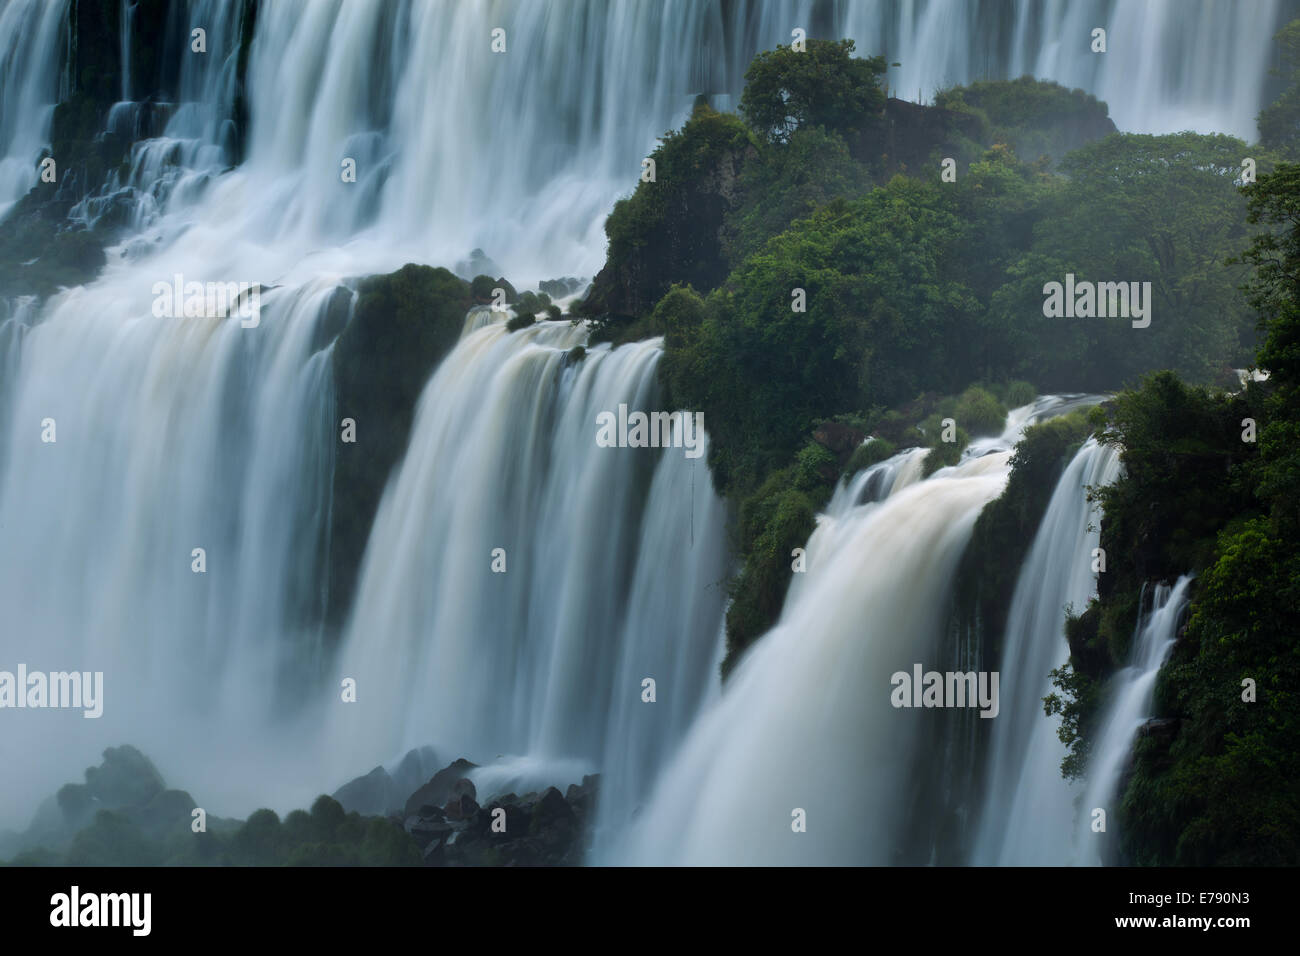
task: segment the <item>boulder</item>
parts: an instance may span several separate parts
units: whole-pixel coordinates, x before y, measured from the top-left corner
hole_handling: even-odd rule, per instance
[[[333,793],[332,797],[348,812],[356,812],[364,816],[379,816],[387,814],[400,800],[394,781],[383,767],[375,767],[372,771],[345,784]]]
[[[813,433],[814,440],[839,457],[849,456],[865,439],[865,434],[860,430],[853,427],[832,421],[828,421],[821,424]]]
[[[443,806],[452,798],[454,786],[465,777],[466,772],[478,766],[461,757],[435,774],[429,781],[412,793],[405,803],[404,816],[408,817],[416,814],[422,805]],[[457,796],[470,791],[462,789]]]

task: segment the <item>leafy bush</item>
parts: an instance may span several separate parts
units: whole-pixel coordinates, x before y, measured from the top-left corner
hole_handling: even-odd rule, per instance
[[[855,42],[847,39],[836,42],[808,38],[804,52],[783,46],[756,55],[745,75],[746,83],[739,110],[751,127],[769,142],[786,142],[797,130],[818,127],[849,134],[856,133],[870,126],[875,116],[884,107],[885,95],[878,82],[885,71],[884,57],[854,58]]]

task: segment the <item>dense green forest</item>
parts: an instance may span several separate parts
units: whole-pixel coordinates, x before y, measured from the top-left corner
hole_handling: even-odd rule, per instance
[[[1097,600],[1069,623],[1072,656],[1047,704],[1071,749],[1063,773],[1082,772],[1102,681],[1125,662],[1143,583],[1197,574],[1191,620],[1158,686],[1158,716],[1172,720],[1173,733],[1142,737],[1123,801],[1124,853],[1137,864],[1300,862],[1300,802],[1296,790],[1296,636],[1288,620],[1300,581],[1296,536],[1299,418],[1296,396],[1300,189],[1298,80],[1260,116],[1262,143],[1190,132],[1159,136],[1115,132],[1104,105],[1082,92],[1027,78],[945,90],[926,108],[888,98],[883,60],[857,58],[851,42],[810,41],[806,54],[782,47],[754,59],[737,115],[717,112],[701,99],[685,126],[664,136],[647,178],[608,217],[609,259],[576,312],[591,321],[594,341],[664,336],[661,378],[672,405],[705,412],[714,483],[738,508],[735,539],[741,569],[732,582],[724,674],[779,615],[791,574],[790,551],[806,541],[839,476],[910,445],[935,446],[928,468],[953,461],[956,445],[936,442],[938,418],[954,417],[964,438],[999,432],[1005,410],[1044,392],[1118,393],[1092,413],[1031,428],[1017,454],[1012,490],[982,518],[971,553],[988,559],[999,540],[1022,552],[1057,472],[1090,430],[1121,447],[1126,476],[1101,491],[1103,547],[1111,558]],[[1044,287],[1068,276],[1079,282],[1150,282],[1149,326],[1112,316],[1047,317]],[[1010,594],[1007,572],[980,569],[993,593]],[[1257,366],[1270,374],[1242,389],[1235,369]],[[1300,23],[1278,35],[1294,66]],[[1255,702],[1241,700],[1246,678],[1255,681]]]

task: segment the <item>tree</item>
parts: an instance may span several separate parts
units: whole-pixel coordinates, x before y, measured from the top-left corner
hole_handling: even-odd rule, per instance
[[[970,243],[970,226],[959,214],[950,190],[898,176],[856,203],[838,199],[774,238],[743,262],[705,302],[689,308],[685,293],[665,300],[657,317],[668,338],[661,370],[677,405],[703,411],[710,424],[710,461],[719,489],[746,491],[786,460],[818,418],[907,400],[926,388],[952,392],[969,382],[968,349],[956,332],[981,306],[955,273],[956,249]]]
[[[1293,157],[1300,152],[1300,20],[1293,20],[1275,35],[1275,40],[1281,49],[1280,58],[1286,65],[1286,70],[1274,71],[1286,79],[1288,86],[1271,105],[1262,110],[1258,117],[1261,145]]]
[[[1226,263],[1245,246],[1245,204],[1237,181],[1247,146],[1231,136],[1182,133],[1164,136],[1117,134],[1070,153],[1060,166],[1071,179],[1046,201],[1031,250],[1009,269],[1011,279],[995,298],[995,311],[1020,353],[1035,363],[1018,371],[1047,389],[1108,389],[1129,382],[1146,371],[1169,367],[1197,383],[1219,382],[1226,367],[1248,363],[1253,341],[1249,309],[1237,290],[1244,270]],[[1128,318],[1046,319],[1042,313],[1044,283],[1064,281],[1069,272],[1080,282],[1151,282],[1150,327],[1134,330]]]
[[[1265,339],[1258,357],[1260,365],[1270,371],[1276,382],[1288,390],[1294,389],[1300,377],[1300,165],[1281,163],[1272,174],[1266,174],[1244,189],[1248,205],[1248,223],[1271,227],[1256,236],[1242,259],[1256,268],[1255,274],[1245,286],[1251,304],[1259,310]]]
[[[797,129],[819,126],[850,136],[868,127],[884,106],[886,96],[878,83],[886,68],[884,57],[853,58],[854,41],[846,39],[837,42],[809,39],[804,51],[782,46],[759,54],[752,62],[745,75],[746,85],[740,104],[740,112],[752,128],[768,142],[785,143]]]

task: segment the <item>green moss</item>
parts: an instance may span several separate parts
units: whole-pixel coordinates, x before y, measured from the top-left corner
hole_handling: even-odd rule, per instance
[[[598,273],[585,300],[571,309],[601,323],[646,316],[674,282],[688,283],[698,289],[709,290],[721,282],[729,270],[718,233],[725,212],[736,202],[735,181],[747,152],[753,149],[748,129],[740,119],[700,105],[680,131],[666,133],[660,146],[650,155],[655,164],[654,181],[640,181],[631,197],[617,202],[605,224],[609,245],[606,266]]]
[[[845,470],[847,474],[853,474],[896,455],[897,447],[887,439],[876,438],[861,445],[855,450]]]
[[[417,398],[434,369],[459,339],[467,312],[473,301],[470,285],[445,269],[409,264],[392,274],[367,278],[358,283],[356,302],[349,322],[335,344],[333,358],[336,399],[336,429],[343,417],[356,420],[356,443],[339,443],[335,461],[330,537],[329,620],[338,623],[350,600],[357,570],[385,482],[406,447]]]
[[[941,468],[954,466],[959,462],[962,452],[970,440],[970,436],[961,428],[957,428],[955,432],[955,439],[951,441],[935,440],[929,446],[930,450],[924,459],[922,473],[924,477],[929,477]]]
[[[955,404],[953,416],[959,426],[972,436],[989,436],[1000,435],[1005,425],[1007,414],[1007,410],[992,393],[977,386],[972,386],[962,393]]]
[[[818,500],[792,484],[796,479],[792,471],[775,475],[742,505],[741,546],[745,559],[741,572],[729,585],[732,599],[726,619],[727,652],[721,670],[724,680],[746,649],[774,624],[780,613],[793,571],[793,549],[803,546],[814,529]]]

